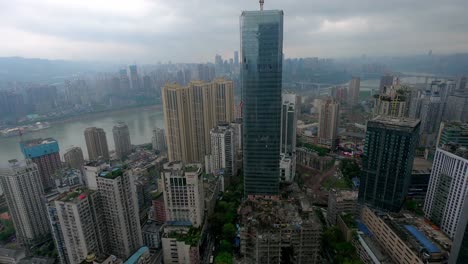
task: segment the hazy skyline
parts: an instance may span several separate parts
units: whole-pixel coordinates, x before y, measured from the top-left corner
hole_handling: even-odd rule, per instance
[[[224,1],[206,0],[163,1],[159,0],[14,0],[0,2],[0,37],[0,57],[15,56],[55,59],[80,60],[95,60],[126,63],[153,63],[159,61],[188,62],[200,62],[213,61],[215,53],[221,54],[225,58],[231,58],[234,50],[239,50],[239,17],[242,10],[255,10],[259,8],[257,0]],[[422,54],[432,50],[436,54],[468,51],[468,17],[466,13],[468,1],[464,0],[438,1],[434,0],[420,1],[378,1],[366,0],[344,1],[292,1],[265,0],[265,9],[284,9],[284,51],[287,57],[342,57],[366,55],[399,55]]]

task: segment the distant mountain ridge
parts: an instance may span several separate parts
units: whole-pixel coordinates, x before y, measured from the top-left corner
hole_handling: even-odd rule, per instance
[[[105,63],[97,62],[83,62],[59,60],[38,59],[34,58],[10,57],[0,57],[0,84],[15,81],[26,82],[51,83],[55,80],[58,81],[71,76],[82,73],[90,73],[102,71],[116,71],[117,66]]]

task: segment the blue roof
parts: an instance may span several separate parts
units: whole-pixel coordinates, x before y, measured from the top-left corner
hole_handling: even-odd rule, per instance
[[[149,248],[145,246],[143,246],[137,251],[129,258],[123,263],[126,264],[137,264],[140,258],[145,252],[149,252]]]
[[[419,241],[429,253],[439,253],[441,252],[439,248],[433,243],[422,233],[413,226],[411,225],[404,225],[405,229]]]
[[[25,158],[28,159],[35,158],[54,153],[58,153],[59,152],[59,148],[58,143],[56,140],[50,138],[48,139],[36,139],[20,143],[20,147],[22,152],[23,153]]]
[[[373,236],[371,232],[365,224],[360,221],[356,221],[358,225],[358,230],[362,232],[368,236],[371,237]]]

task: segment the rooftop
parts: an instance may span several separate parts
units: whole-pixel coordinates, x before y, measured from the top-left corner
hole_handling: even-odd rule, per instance
[[[368,126],[372,124],[378,124],[383,125],[387,127],[404,127],[415,128],[419,125],[420,121],[420,120],[416,119],[399,117],[382,116],[378,116],[373,119],[369,121],[368,122]]]
[[[69,191],[58,196],[56,200],[63,202],[70,203],[77,203],[82,200],[86,198],[86,197],[91,194],[95,192],[94,191],[86,188],[84,187],[78,187]]]
[[[440,149],[456,155],[462,158],[467,159],[468,159],[468,150],[466,147],[456,144],[449,143],[440,147]]]
[[[32,147],[40,145],[44,145],[56,143],[58,142],[56,140],[52,138],[48,138],[42,139],[43,138],[39,138],[37,139],[33,139],[26,141],[24,141],[20,144],[25,147]]]
[[[431,170],[432,166],[432,164],[430,161],[420,157],[416,157],[414,158],[413,167],[413,173],[426,173]]]
[[[109,179],[114,179],[118,177],[123,175],[123,170],[119,167],[112,167],[104,170],[99,173],[99,177],[101,177]]]

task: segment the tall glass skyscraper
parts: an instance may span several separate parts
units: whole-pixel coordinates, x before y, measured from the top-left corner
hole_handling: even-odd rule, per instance
[[[268,11],[244,11],[240,18],[241,44],[241,67],[243,114],[243,129],[244,183],[246,197],[258,196],[274,196],[278,194],[279,188],[279,162],[281,114],[282,65],[283,56],[282,52],[283,44],[283,10],[270,10]]]
[[[369,121],[368,120],[364,153],[362,159],[362,170],[359,191],[359,201],[373,207],[390,211],[399,211],[407,194],[410,182],[415,150],[418,144],[419,136],[420,121],[416,119],[396,118],[379,116],[374,119]]]

